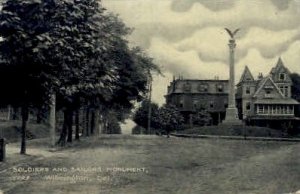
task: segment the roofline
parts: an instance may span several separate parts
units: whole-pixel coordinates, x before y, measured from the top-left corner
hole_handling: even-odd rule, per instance
[[[264,79],[266,80],[261,80],[264,82],[262,84],[257,90],[253,96],[253,97],[257,97],[257,95],[262,89],[268,79],[272,81],[271,82],[275,87],[276,89],[282,97],[284,97],[283,93],[281,91],[275,83],[271,77],[272,76],[268,76]]]
[[[203,81],[218,81],[223,82],[227,82],[230,80],[223,80],[209,79],[204,80],[196,79],[177,79],[174,81],[198,81],[196,82]]]

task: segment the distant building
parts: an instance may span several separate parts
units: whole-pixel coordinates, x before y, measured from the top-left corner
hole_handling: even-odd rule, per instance
[[[168,91],[166,96],[166,103],[175,105],[181,112],[184,116],[187,123],[189,122],[190,116],[198,111],[198,110],[203,109],[207,110],[210,114],[212,118],[212,124],[217,124],[221,122],[225,117],[225,112],[228,105],[228,80],[218,80],[217,78],[213,80],[192,80],[179,78],[172,81],[168,87]]]
[[[296,107],[299,103],[295,100],[291,98],[291,89],[292,83],[289,70],[285,67],[280,57],[276,65],[267,76],[263,77],[263,75],[259,74],[258,78],[255,80],[247,66],[246,67],[237,86],[236,100],[240,119],[245,120],[248,124],[259,125],[282,128],[282,125],[291,125],[295,124],[298,119],[295,115],[295,111]]]

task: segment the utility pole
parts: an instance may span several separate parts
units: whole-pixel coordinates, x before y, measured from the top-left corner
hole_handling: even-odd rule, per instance
[[[148,85],[149,92],[148,95],[148,117],[147,130],[149,135],[150,135],[151,129],[151,116],[152,112],[151,114],[152,110],[151,105],[152,87],[152,79],[150,71],[149,70]]]

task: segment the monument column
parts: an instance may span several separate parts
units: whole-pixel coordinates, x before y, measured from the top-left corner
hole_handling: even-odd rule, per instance
[[[234,50],[236,46],[235,41],[234,39],[230,39],[229,42],[228,47],[229,45],[229,65],[230,69],[229,76],[229,88],[228,103],[228,107],[231,108],[235,108],[235,76],[234,59]]]
[[[229,30],[225,28],[228,33],[230,36],[229,45],[228,43],[229,49],[229,69],[230,67],[229,74],[229,82],[228,87],[229,85],[228,94],[228,107],[226,110],[226,114],[225,119],[223,123],[236,124],[241,124],[241,122],[238,118],[238,112],[236,107],[235,94],[235,59],[234,57],[236,44],[235,42],[234,35],[240,30],[238,29],[233,32],[233,33]]]

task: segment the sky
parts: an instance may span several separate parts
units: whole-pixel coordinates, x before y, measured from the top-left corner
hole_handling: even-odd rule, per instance
[[[234,29],[241,28],[236,37],[236,60],[235,65],[236,73],[235,77],[236,83],[239,79],[246,64],[255,77],[261,72],[266,76],[281,56],[286,67],[292,72],[300,73],[300,0],[186,0],[102,0],[102,4],[109,11],[119,15],[126,25],[134,29],[128,39],[131,46],[140,46],[147,54],[153,58],[155,63],[161,67],[164,76],[155,76],[153,84],[153,92],[152,97],[153,101],[161,105],[165,102],[164,96],[170,81],[173,79],[173,75],[177,77],[180,75],[188,79],[213,79],[217,76],[221,79],[229,79],[229,73],[228,60],[229,56],[228,43],[229,37],[224,28]]]

